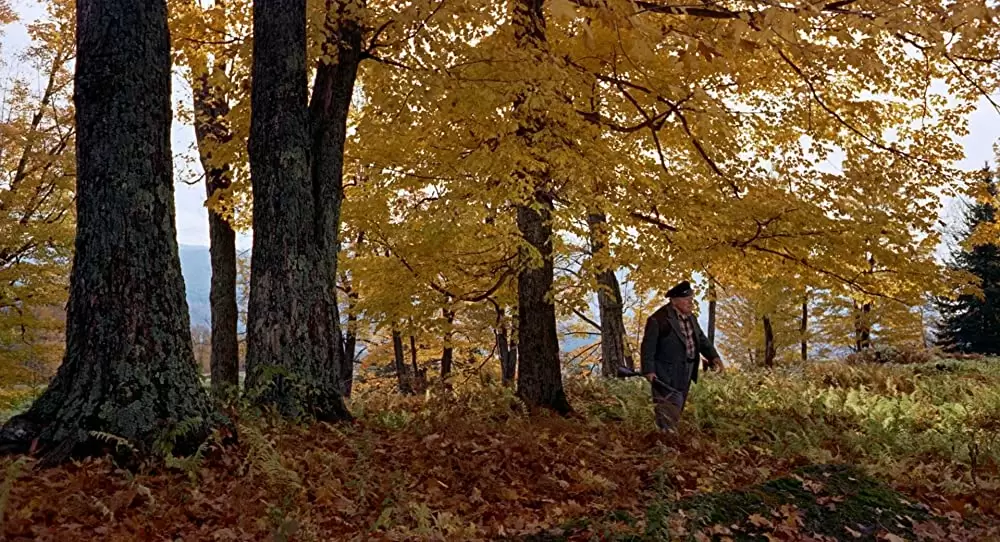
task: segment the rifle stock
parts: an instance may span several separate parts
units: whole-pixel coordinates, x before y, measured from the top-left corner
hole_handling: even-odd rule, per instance
[[[646,377],[641,373],[623,366],[622,366],[617,368],[616,374],[619,378],[642,377]],[[668,391],[671,389],[666,384],[657,378],[653,378],[652,385],[663,391]]]

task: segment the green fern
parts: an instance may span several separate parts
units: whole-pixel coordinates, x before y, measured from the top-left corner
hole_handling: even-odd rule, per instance
[[[132,453],[137,453],[136,447],[128,440],[123,437],[106,432],[96,431],[89,431],[89,436],[107,444],[114,444],[117,452],[118,451],[126,450]]]
[[[245,462],[245,466],[251,476],[258,476],[264,479],[267,486],[281,498],[298,493],[303,488],[301,480],[297,472],[285,466],[281,460],[281,456],[258,428],[247,425],[240,425],[240,432],[249,450]]]
[[[4,517],[10,494],[14,483],[19,476],[23,467],[27,460],[24,456],[9,465],[6,471],[2,485],[0,485],[0,526],[4,525]]]

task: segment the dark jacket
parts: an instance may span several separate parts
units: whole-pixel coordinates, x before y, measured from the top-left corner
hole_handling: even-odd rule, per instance
[[[686,347],[676,309],[669,304],[662,307],[647,319],[641,345],[641,369],[643,374],[655,372],[658,379],[679,390],[687,390],[691,381],[697,382],[701,355],[712,361],[720,356],[702,330],[695,317],[691,316],[695,340],[696,360],[692,369],[687,363]]]

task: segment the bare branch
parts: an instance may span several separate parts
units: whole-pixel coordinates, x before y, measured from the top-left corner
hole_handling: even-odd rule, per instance
[[[572,312],[578,317],[585,322],[595,328],[598,332],[602,331],[601,325],[588,317],[576,308],[571,308]]]
[[[654,217],[649,216],[637,211],[633,211],[628,215],[640,221],[654,226],[661,230],[667,231],[675,233],[679,230],[675,227],[670,225],[662,221],[658,216]]]
[[[639,0],[634,3],[640,9],[639,13],[654,13],[673,16],[681,16],[723,20],[743,19],[748,20],[759,16],[767,9],[754,11],[740,10],[731,10],[721,7],[697,6],[674,6],[646,0]],[[859,0],[839,0],[822,5],[818,10],[826,12],[861,15],[858,13],[849,11],[845,9]],[[597,8],[602,6],[603,2],[596,0],[572,0],[577,5],[583,7]],[[795,12],[805,12],[804,8],[788,10]]]

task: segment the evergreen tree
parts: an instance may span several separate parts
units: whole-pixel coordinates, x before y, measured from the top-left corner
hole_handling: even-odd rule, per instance
[[[980,225],[992,223],[996,218],[996,206],[987,200],[970,206],[966,212],[962,247],[954,253],[952,267],[973,274],[981,280],[981,293],[964,293],[956,299],[945,299],[938,302],[941,315],[941,330],[937,342],[948,349],[964,353],[1000,354],[1000,243],[976,243],[971,240]],[[992,200],[997,197],[998,189],[996,179],[987,171],[985,176],[986,190]]]

